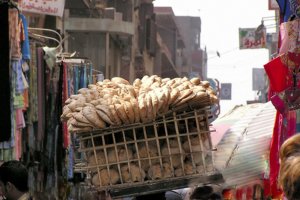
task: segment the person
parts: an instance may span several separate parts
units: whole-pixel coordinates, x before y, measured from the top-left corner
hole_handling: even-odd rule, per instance
[[[11,160],[13,161],[8,161],[3,163],[0,167],[0,190],[1,194],[0,199],[13,200],[29,200],[31,199],[28,192],[28,172],[26,168],[21,162],[16,160]]]
[[[288,200],[291,200],[300,199],[300,144],[300,134],[296,134],[288,139],[284,142],[280,149],[280,160],[279,181],[279,185],[281,186],[285,196]]]
[[[288,139],[282,144],[280,149],[279,156],[281,162],[287,158],[288,158],[292,155],[298,152],[300,153],[300,134],[295,134],[297,135],[294,135]]]
[[[222,199],[221,195],[216,192],[215,192],[213,187],[209,186],[204,186],[195,188],[190,197],[190,200],[220,200]]]

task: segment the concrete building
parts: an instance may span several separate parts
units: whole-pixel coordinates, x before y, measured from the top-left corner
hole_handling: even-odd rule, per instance
[[[79,56],[87,56],[93,63],[95,69],[103,72],[105,78],[110,78],[116,76],[120,76],[130,80],[144,75],[153,73],[154,58],[155,50],[155,32],[152,0],[126,0],[122,1],[118,0],[96,0],[92,1],[78,0],[66,0],[65,14],[60,27],[66,35],[70,36],[65,45],[65,50],[70,52],[77,51]]]
[[[154,7],[152,0],[66,0],[65,9],[63,18],[44,16],[39,17],[43,23],[40,26],[58,30],[67,38],[64,41],[64,51],[69,52],[76,52],[76,56],[81,57],[86,57],[92,61],[94,69],[103,74],[105,78],[110,78],[116,76],[120,76],[132,81],[136,78],[140,78],[146,75],[156,74],[163,77],[171,77],[169,78],[188,76],[186,77],[199,76],[206,79],[206,52],[200,49],[200,42],[201,22],[199,17],[176,17],[171,7]]]
[[[160,74],[163,77],[168,77],[172,78],[176,77],[181,76],[179,70],[182,64],[181,60],[183,55],[177,52],[181,52],[184,47],[184,43],[183,41],[176,22],[176,17],[171,7],[155,7],[154,10],[156,16],[157,36],[157,42],[158,48],[156,53],[155,72],[156,74]]]
[[[200,17],[182,16],[176,16],[176,21],[181,34],[185,44],[185,47],[182,51],[183,56],[182,66],[179,70],[182,75],[190,77],[199,76],[203,79],[207,79],[207,56],[206,49],[200,49],[201,43],[201,21]]]

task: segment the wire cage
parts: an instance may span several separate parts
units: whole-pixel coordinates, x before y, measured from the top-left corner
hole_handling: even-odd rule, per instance
[[[114,192],[118,195],[124,194],[129,195],[135,193],[142,194],[171,189],[175,189],[187,187],[194,184],[209,182],[217,182],[222,180],[222,176],[215,170],[212,155],[212,148],[209,125],[209,120],[210,110],[206,108],[179,113],[174,112],[168,116],[164,116],[159,120],[145,124],[137,124],[125,127],[111,129],[107,129],[78,134],[79,144],[78,151],[83,153],[83,158],[77,161],[75,167],[75,171],[85,173],[87,176],[86,183],[98,191],[107,191]]]

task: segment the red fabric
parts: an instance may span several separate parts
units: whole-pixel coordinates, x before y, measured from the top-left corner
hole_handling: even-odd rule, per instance
[[[247,186],[246,193],[246,199],[249,200],[253,200],[253,188],[249,186],[248,188]]]
[[[240,188],[236,190],[236,200],[242,200],[243,194],[243,188]]]
[[[281,193],[281,191],[277,186],[277,181],[279,169],[279,139],[280,135],[281,119],[282,117],[280,113],[278,112],[277,111],[273,132],[273,136],[271,141],[270,150],[270,176],[269,174],[270,180],[270,188],[272,196],[275,195],[277,195]]]
[[[271,196],[270,183],[269,179],[265,179],[263,180],[264,188],[264,197],[266,200],[268,196],[269,198]]]
[[[280,57],[277,57],[268,63],[264,65],[265,70],[269,78],[270,82],[270,87],[272,91],[276,92],[280,92],[287,88],[288,84],[287,83],[286,78],[288,75],[288,69],[281,61]]]
[[[67,64],[63,62],[62,63],[61,67],[63,67],[63,94],[62,105],[64,105],[66,100],[68,99],[68,80],[67,76],[68,78],[67,70],[68,72],[67,65]],[[64,143],[64,148],[68,148],[69,146],[69,134],[67,126],[67,123],[65,122],[63,122],[63,127]]]

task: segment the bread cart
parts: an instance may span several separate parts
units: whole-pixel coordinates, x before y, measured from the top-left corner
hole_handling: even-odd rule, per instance
[[[139,123],[129,123],[116,126],[112,126],[89,130],[85,128],[81,131],[74,131],[79,142],[77,151],[83,154],[82,158],[76,161],[75,167],[74,171],[86,174],[86,178],[85,185],[95,191],[104,191],[109,193],[112,198],[116,198],[130,196],[136,196],[166,191],[194,186],[204,184],[217,184],[223,182],[223,177],[214,167],[212,155],[212,147],[209,127],[211,114],[210,109],[211,101],[208,94],[204,95],[201,92],[201,99],[197,99],[193,96],[194,101],[186,101],[180,104],[178,99],[176,99],[176,107],[166,103],[168,110],[162,106],[157,108],[157,114],[150,120],[145,120]],[[77,125],[75,122],[69,123],[69,124]],[[155,109],[154,102],[151,108]],[[140,111],[144,108],[139,105]],[[163,109],[166,112],[158,112]],[[150,109],[144,109],[148,112]],[[119,116],[122,117],[120,112]]]

